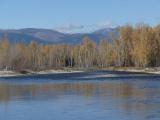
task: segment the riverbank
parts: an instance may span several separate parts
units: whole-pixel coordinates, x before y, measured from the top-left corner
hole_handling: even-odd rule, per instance
[[[77,70],[67,70],[69,69],[65,70],[62,69],[56,70],[51,69],[53,70],[49,70],[37,71],[28,70],[18,71],[12,71],[4,70],[0,70],[0,77],[6,77],[21,76],[36,75],[49,74],[53,74],[68,73],[74,73],[83,72],[85,71]]]
[[[116,71],[129,72],[133,73],[131,72],[136,73],[140,73],[153,74],[159,74],[160,76],[160,68],[158,67],[156,67],[152,68],[154,67],[150,68],[142,68],[128,67],[112,67],[114,68],[109,68],[109,70]]]
[[[134,73],[147,74],[160,75],[160,68],[138,68],[124,67],[126,68],[118,67],[111,67],[109,68],[102,68],[104,69],[99,68],[85,69],[74,69],[76,68],[72,69],[73,68],[65,69],[53,69],[49,70],[37,71],[28,70],[18,71],[12,71],[4,70],[0,70],[0,77],[6,77],[21,76],[37,75],[49,74],[53,74],[68,73],[76,73],[88,71],[110,71],[125,72]]]

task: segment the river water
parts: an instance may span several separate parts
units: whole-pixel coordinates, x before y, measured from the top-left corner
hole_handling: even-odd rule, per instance
[[[20,77],[0,78],[0,120],[160,120],[160,77],[156,76],[141,74],[134,74],[123,72],[100,71],[98,72],[74,73],[66,74],[57,74],[43,75]],[[113,73],[117,77],[110,77],[104,76],[108,74],[112,75]]]

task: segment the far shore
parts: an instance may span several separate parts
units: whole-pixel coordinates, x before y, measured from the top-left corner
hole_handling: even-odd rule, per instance
[[[27,70],[18,72],[18,71],[4,70],[0,70],[0,77],[6,77],[21,76],[36,75],[49,74],[53,74],[68,73],[72,73],[83,72],[85,71],[77,70],[63,70],[59,69],[61,70],[49,70],[37,71]]]
[[[102,70],[107,71],[105,70],[112,71],[126,72],[135,73],[149,74],[156,75],[160,75],[160,68],[131,68],[115,67],[111,67],[109,68],[102,68],[104,69],[99,68],[85,69],[71,69],[73,68],[67,69],[58,69],[54,70],[56,69],[46,70],[40,71],[24,70],[19,72],[19,71],[4,70],[0,70],[0,77],[7,77],[22,76],[36,75],[51,74],[69,73],[78,73],[88,71],[104,71]]]
[[[125,67],[127,68],[113,68],[113,71],[122,71],[127,72],[140,73],[153,74],[157,74],[158,75],[159,74],[160,76],[160,68],[156,67],[156,68],[151,67],[153,68],[136,68],[132,67],[131,69],[131,67],[129,68]]]

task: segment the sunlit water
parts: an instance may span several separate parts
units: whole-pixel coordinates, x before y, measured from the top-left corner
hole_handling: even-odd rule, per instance
[[[130,77],[115,77],[117,78],[98,77],[94,76],[97,75],[112,74],[112,72],[93,72],[91,73],[79,73],[69,74],[47,75],[34,76],[26,77],[0,78],[0,120],[160,120],[160,77],[156,76],[144,75],[130,75]],[[126,74],[128,75],[128,73],[116,73],[117,75]]]

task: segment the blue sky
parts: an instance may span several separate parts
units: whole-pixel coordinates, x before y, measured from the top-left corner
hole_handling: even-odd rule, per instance
[[[60,31],[66,32],[70,32],[89,31],[93,29],[97,29],[105,27],[113,27],[117,25],[122,25],[127,23],[136,24],[134,23],[144,22],[153,25],[160,23],[160,0],[0,0],[0,28],[5,29],[14,29],[30,27],[41,28],[47,28],[56,29]]]

